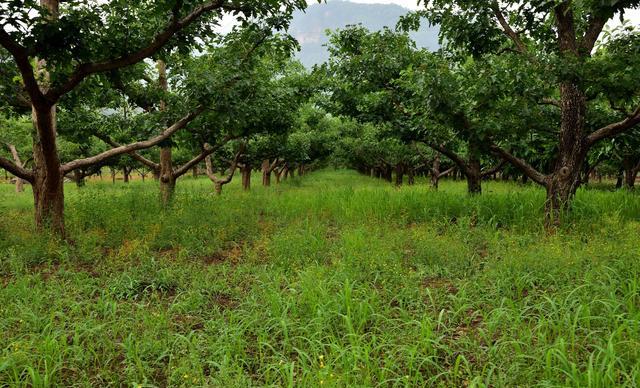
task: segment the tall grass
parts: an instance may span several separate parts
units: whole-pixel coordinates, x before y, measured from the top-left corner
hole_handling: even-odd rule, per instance
[[[640,201],[634,193],[580,190],[569,220],[559,232],[550,235],[542,229],[543,192],[535,187],[488,181],[481,196],[467,197],[463,182],[446,181],[436,193],[424,183],[399,189],[348,171],[322,171],[269,188],[257,187],[245,194],[235,182],[218,198],[206,179],[180,181],[172,210],[160,209],[155,182],[122,184],[92,182],[84,188],[67,187],[67,223],[71,242],[54,241],[33,232],[30,195],[15,195],[9,185],[0,188],[0,386],[477,386],[636,386],[640,380],[640,248],[636,242],[640,226]]]

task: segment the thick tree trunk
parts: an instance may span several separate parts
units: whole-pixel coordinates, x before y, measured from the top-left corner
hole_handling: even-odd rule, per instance
[[[165,146],[161,148],[160,155],[160,196],[162,207],[168,207],[172,201],[174,196],[176,181],[173,169],[172,160],[172,150],[171,146]]]
[[[250,190],[251,176],[252,170],[251,166],[247,165],[246,165],[241,168],[242,177],[242,186],[244,191],[246,191]]]
[[[198,178],[199,174],[199,170],[198,166],[194,166],[192,170],[193,178]]]
[[[129,183],[129,171],[127,167],[124,167],[123,170],[123,179],[124,183]]]
[[[262,184],[267,187],[271,185],[271,180],[270,161],[268,159],[264,159],[266,160],[263,160],[261,168],[262,172]]]
[[[34,160],[34,174],[33,189],[36,227],[40,230],[48,229],[60,237],[65,238],[64,215],[64,195],[63,176],[56,143],[56,107],[47,107],[33,108],[33,119],[36,132],[34,138],[33,152]]]
[[[547,198],[545,208],[545,226],[550,227],[560,225],[562,214],[569,210],[571,202],[580,183],[581,170],[587,155],[588,147],[583,133],[585,124],[586,98],[576,85],[570,82],[563,82],[560,87],[561,101],[561,120],[560,137],[558,157],[552,174],[547,179]]]
[[[305,168],[304,164],[300,164],[298,168],[298,176],[301,177],[305,174]]]
[[[223,186],[221,182],[214,182],[214,188],[216,195],[221,195],[222,191],[222,186]]]
[[[24,166],[23,165],[18,152],[16,148],[13,144],[9,144],[8,146],[12,155],[14,162],[17,166],[22,168]],[[18,177],[14,177],[16,178],[15,189],[16,193],[20,193],[24,192],[24,180]],[[5,177],[6,175],[6,169],[5,171]]]

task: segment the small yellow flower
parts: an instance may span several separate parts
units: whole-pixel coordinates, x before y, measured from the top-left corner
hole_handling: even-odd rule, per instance
[[[323,355],[319,355],[319,359],[321,360],[325,357]]]
[[[183,377],[186,381],[189,377],[189,375],[188,374],[184,374]]]

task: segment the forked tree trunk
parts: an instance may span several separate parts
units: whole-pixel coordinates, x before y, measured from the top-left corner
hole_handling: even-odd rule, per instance
[[[561,103],[561,116],[560,137],[558,157],[552,174],[548,176],[546,184],[547,196],[545,207],[545,223],[547,227],[559,226],[561,222],[561,216],[570,208],[570,204],[580,183],[580,173],[587,155],[588,147],[585,140],[584,131],[586,108],[586,99],[584,94],[577,86],[570,82],[563,82],[560,87]]]
[[[61,238],[65,238],[64,215],[64,193],[63,176],[56,143],[56,105],[48,107],[33,107],[33,118],[35,130],[33,147],[34,165],[34,171],[33,190],[35,210],[35,219],[36,227],[40,230],[48,229],[53,233]]]

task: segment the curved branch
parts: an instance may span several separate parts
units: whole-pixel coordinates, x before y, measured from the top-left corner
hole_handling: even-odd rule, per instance
[[[457,168],[455,166],[445,170],[445,171],[438,174],[438,178],[442,178],[451,173]]]
[[[142,156],[136,152],[131,151],[129,154],[132,158],[154,171],[159,171],[160,165]],[[102,134],[95,134],[95,136],[107,144],[114,148],[122,147],[122,145],[114,141],[107,136]]]
[[[206,144],[204,145],[203,150],[200,154],[180,167],[174,171],[174,176],[176,179],[185,174],[192,168],[203,160],[208,156],[212,154],[218,150],[228,142],[232,140],[237,137],[230,136],[226,136],[222,141],[213,146]]]
[[[517,51],[523,54],[529,52],[526,46],[518,34],[511,27],[505,18],[497,3],[492,3],[491,7],[496,17],[504,32],[507,37],[513,41],[517,48]]]
[[[541,185],[546,186],[546,176],[538,171],[533,167],[527,163],[523,160],[516,157],[510,153],[495,144],[491,144],[489,147],[491,151],[495,153],[502,158],[510,163],[514,166],[522,171],[526,175],[535,182]]]
[[[18,166],[10,160],[0,156],[0,167],[6,170],[15,176],[33,184],[34,176],[33,172],[22,167]]]
[[[623,132],[632,128],[636,125],[640,124],[640,105],[634,112],[625,119],[621,121],[608,125],[597,130],[590,134],[586,140],[589,147],[601,140],[607,138],[613,137]]]
[[[4,29],[0,29],[0,45],[2,46],[12,55],[19,70],[26,90],[33,104],[37,106],[42,107],[46,105],[46,101],[44,96],[42,93],[35,77],[34,70],[30,61],[28,51],[26,48],[14,41]]]
[[[435,143],[429,142],[425,143],[430,147],[446,156],[456,164],[466,174],[468,170],[467,162],[461,157],[457,154],[441,145]]]
[[[90,166],[112,157],[131,152],[152,147],[167,139],[179,130],[183,128],[200,114],[204,111],[204,107],[200,107],[184,117],[165,130],[159,135],[146,141],[141,141],[118,147],[88,158],[75,160],[66,164],[61,167],[63,173],[67,173],[76,169]]]
[[[56,101],[63,95],[74,89],[77,85],[90,75],[101,72],[117,69],[135,64],[157,53],[175,34],[184,29],[193,23],[204,14],[216,10],[241,11],[242,9],[232,4],[226,3],[222,0],[214,0],[201,5],[195,8],[191,13],[180,19],[175,11],[169,24],[159,33],[153,38],[149,45],[136,51],[120,57],[100,62],[96,62],[79,64],[69,78],[63,85],[48,92],[45,97],[52,101]]]
[[[503,159],[502,161],[492,168],[488,170],[481,172],[481,176],[484,178],[488,176],[490,176],[496,173],[502,169],[507,162]]]

